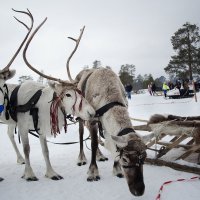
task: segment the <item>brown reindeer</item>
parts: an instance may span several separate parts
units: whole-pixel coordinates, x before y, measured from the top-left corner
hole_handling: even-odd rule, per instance
[[[143,195],[145,188],[143,177],[143,164],[146,157],[146,149],[145,145],[137,135],[132,126],[127,107],[127,101],[125,95],[124,88],[119,78],[112,70],[104,68],[83,70],[77,76],[74,81],[71,77],[69,67],[69,61],[71,58],[69,56],[67,64],[69,80],[78,84],[78,87],[82,92],[88,101],[96,111],[95,119],[87,121],[87,128],[89,129],[91,137],[92,157],[88,172],[88,181],[98,181],[100,177],[96,161],[96,156],[98,144],[98,124],[100,123],[104,131],[105,143],[105,147],[109,149],[113,156],[114,162],[113,170],[114,174],[120,177],[124,174],[128,184],[130,192],[135,196],[139,196]],[[79,43],[84,29],[82,29],[78,39],[71,38],[76,42],[76,48]],[[83,121],[80,121],[80,127],[83,128]],[[80,133],[84,133],[82,129]]]

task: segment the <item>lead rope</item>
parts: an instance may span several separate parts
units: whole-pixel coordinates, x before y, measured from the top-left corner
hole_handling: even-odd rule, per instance
[[[161,194],[163,191],[164,186],[172,183],[177,182],[190,181],[200,179],[200,177],[198,176],[193,177],[188,179],[179,179],[172,181],[167,181],[162,184],[159,190],[159,192],[156,198],[156,200],[161,200]]]

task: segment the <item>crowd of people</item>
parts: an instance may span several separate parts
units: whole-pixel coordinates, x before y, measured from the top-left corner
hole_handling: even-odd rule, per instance
[[[162,87],[160,88],[157,87],[154,82],[150,82],[147,87],[148,89],[148,91],[151,96],[158,95],[156,92],[158,89],[162,90],[165,98],[167,97],[167,92],[175,88],[179,90],[181,94],[181,89],[186,90],[184,91],[189,90],[189,80],[184,80],[182,81],[178,80],[174,83],[171,81],[167,82],[163,82]],[[125,85],[125,89],[127,96],[128,99],[131,99],[131,95],[133,88],[133,86],[129,83]],[[200,81],[199,84],[195,82],[195,90],[198,91],[200,87]]]

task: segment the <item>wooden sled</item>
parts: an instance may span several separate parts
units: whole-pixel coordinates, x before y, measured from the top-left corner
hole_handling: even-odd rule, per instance
[[[200,174],[200,158],[199,154],[194,166],[188,165],[182,165],[175,161],[180,160],[187,160],[191,155],[195,153],[200,154],[200,116],[194,117],[185,117],[170,115],[166,116],[154,114],[145,125],[135,126],[134,127],[135,130],[139,130],[151,132],[155,137],[146,143],[147,147],[150,151],[155,151],[155,157],[153,158],[148,157],[145,162],[147,163],[160,166],[167,166],[177,170],[198,174]],[[165,157],[173,150],[177,152],[177,148],[179,148],[182,147],[181,155],[175,158],[170,158],[170,161],[166,161]],[[168,136],[168,140],[163,140]]]

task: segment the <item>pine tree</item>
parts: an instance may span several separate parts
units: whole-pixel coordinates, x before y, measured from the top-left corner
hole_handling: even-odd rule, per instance
[[[134,65],[126,64],[127,65],[122,65],[120,71],[119,70],[119,75],[120,79],[123,84],[124,85],[128,84],[128,83],[133,85],[133,80],[135,77],[135,67]]]
[[[182,79],[190,78],[188,79],[192,80],[193,78],[193,74],[197,74],[200,73],[200,41],[199,28],[196,24],[191,24],[187,22],[188,23],[184,24],[182,28],[175,32],[174,36],[172,36],[171,40],[174,51],[175,49],[176,55],[172,56],[171,55],[171,60],[169,62],[168,66],[164,68],[165,72],[169,74],[174,74],[178,77]]]

